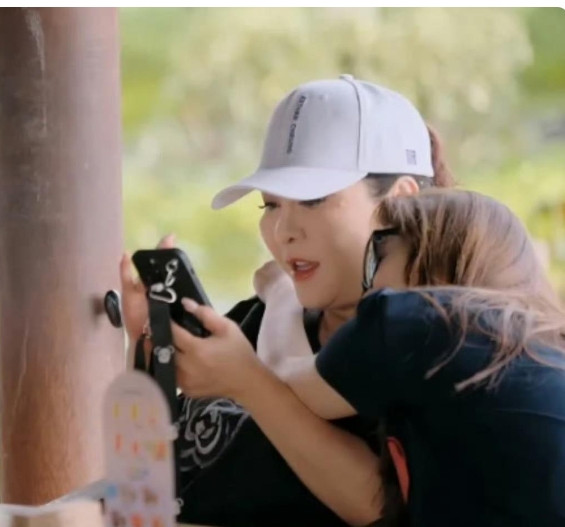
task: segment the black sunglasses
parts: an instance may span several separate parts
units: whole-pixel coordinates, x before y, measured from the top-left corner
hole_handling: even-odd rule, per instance
[[[379,266],[384,256],[382,250],[383,243],[387,237],[394,235],[398,235],[400,232],[398,228],[374,230],[367,244],[364,257],[363,270],[363,283],[362,281],[363,294],[367,292],[372,287],[373,281]]]

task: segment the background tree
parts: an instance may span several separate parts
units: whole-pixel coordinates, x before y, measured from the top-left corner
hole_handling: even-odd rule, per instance
[[[122,9],[125,152],[126,241],[130,248],[151,246],[161,234],[173,230],[195,264],[214,301],[222,307],[251,292],[250,274],[266,255],[257,235],[258,198],[249,197],[226,211],[212,212],[208,202],[219,187],[253,171],[258,163],[267,122],[276,102],[295,86],[310,79],[333,78],[344,72],[388,86],[407,95],[446,139],[449,156],[461,183],[495,196],[512,206],[545,245],[557,285],[563,285],[565,236],[555,226],[565,197],[564,165],[565,105],[565,11],[546,8],[431,9],[397,8],[300,8],[164,9]]]

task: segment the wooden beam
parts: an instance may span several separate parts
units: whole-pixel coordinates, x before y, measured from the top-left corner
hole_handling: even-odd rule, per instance
[[[124,366],[122,334],[110,325],[100,310],[101,295],[118,284],[118,262],[122,247],[119,50],[117,9],[111,8],[1,8],[0,13],[0,381],[2,501],[33,505],[45,502],[102,476],[101,405],[103,389]]]

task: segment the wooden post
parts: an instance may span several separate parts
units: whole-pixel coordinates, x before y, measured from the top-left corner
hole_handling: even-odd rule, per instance
[[[123,339],[121,332],[113,328],[101,312],[101,298],[107,289],[118,285],[118,263],[122,245],[119,58],[118,13],[114,8],[1,8],[0,13],[0,381],[2,501],[30,505],[46,502],[102,476],[101,403],[104,388],[124,366]]]

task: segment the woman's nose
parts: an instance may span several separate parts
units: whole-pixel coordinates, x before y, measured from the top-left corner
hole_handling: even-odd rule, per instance
[[[282,244],[286,244],[294,242],[298,238],[302,236],[304,232],[300,223],[299,215],[294,207],[281,207],[280,214],[275,229],[275,234],[278,242]]]

